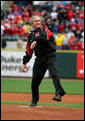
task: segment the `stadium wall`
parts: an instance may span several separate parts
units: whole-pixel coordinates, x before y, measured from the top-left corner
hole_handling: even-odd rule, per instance
[[[80,51],[75,52],[71,51],[57,51],[56,54],[56,60],[58,73],[61,78],[84,78],[84,52],[78,52]],[[32,73],[33,65],[35,57],[33,54],[33,56],[29,63],[27,64],[28,70],[26,73],[23,73],[21,70],[21,68],[23,56],[25,54],[25,50],[9,49],[2,49],[1,52],[1,76],[4,77],[32,77]],[[45,75],[45,77],[49,78],[50,76],[48,70]]]
[[[60,77],[65,78],[84,78],[84,53],[80,53],[78,52],[74,53],[70,52],[71,53],[62,52],[58,52],[60,53],[56,53],[57,57],[56,61],[57,65],[58,73]]]

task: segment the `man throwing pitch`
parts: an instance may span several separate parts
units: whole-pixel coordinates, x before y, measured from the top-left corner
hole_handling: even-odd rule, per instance
[[[53,37],[53,33],[46,27],[48,26],[42,25],[41,26],[41,21],[39,16],[32,16],[30,19],[30,23],[33,28],[33,32],[32,30],[27,38],[26,53],[26,54],[27,55],[23,56],[23,59],[22,70],[24,73],[27,69],[26,63],[28,63],[32,56],[33,52],[34,52],[36,57],[33,68],[33,72],[31,88],[32,90],[32,100],[29,106],[33,107],[37,106],[37,102],[39,101],[39,86],[45,74],[45,73],[47,70],[48,69],[52,79],[53,79],[53,83],[55,88],[55,97],[54,95],[53,100],[57,101],[61,101],[61,97],[64,96],[65,92],[60,83],[60,80],[57,73],[56,64],[56,46],[55,41]]]

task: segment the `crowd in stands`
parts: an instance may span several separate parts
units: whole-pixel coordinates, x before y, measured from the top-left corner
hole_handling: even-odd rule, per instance
[[[29,33],[31,29],[31,27],[29,21],[31,16],[33,15],[37,15],[41,17],[42,26],[43,25],[45,25],[53,32],[56,44],[56,48],[59,50],[80,50],[84,50],[84,1],[47,1],[42,5],[43,4],[38,5],[34,5],[26,1],[16,1],[11,5],[9,6],[8,10],[4,12],[2,9],[1,14],[1,34],[2,40],[5,39],[6,41],[9,40],[14,41],[12,40],[23,39],[21,40],[26,41],[26,37]]]

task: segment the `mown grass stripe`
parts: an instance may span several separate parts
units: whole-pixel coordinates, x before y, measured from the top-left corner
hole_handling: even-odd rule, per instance
[[[80,108],[84,108],[84,104],[80,104],[70,103],[58,103],[54,102],[56,103],[50,102],[51,103],[47,102],[41,102],[43,103],[39,102],[38,105],[43,105],[56,106],[62,106],[67,107]],[[30,102],[23,102],[9,101],[1,101],[1,104],[8,105],[29,105]]]
[[[27,92],[31,93],[31,80],[27,79],[29,80],[22,79],[24,80],[19,79],[15,80],[17,79],[1,79],[1,92],[16,92],[20,93],[18,92],[24,93],[22,92],[27,93],[29,93]],[[66,92],[66,94],[84,94],[84,81],[77,81],[79,82],[75,81],[61,81],[61,83]],[[39,89],[40,93],[49,93],[47,94],[51,93],[50,94],[55,92],[54,86],[52,80],[46,81],[47,80],[43,80],[41,84]]]

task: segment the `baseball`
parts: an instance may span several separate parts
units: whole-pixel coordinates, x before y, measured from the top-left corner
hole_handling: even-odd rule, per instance
[[[24,71],[26,72],[27,70],[25,67]]]

